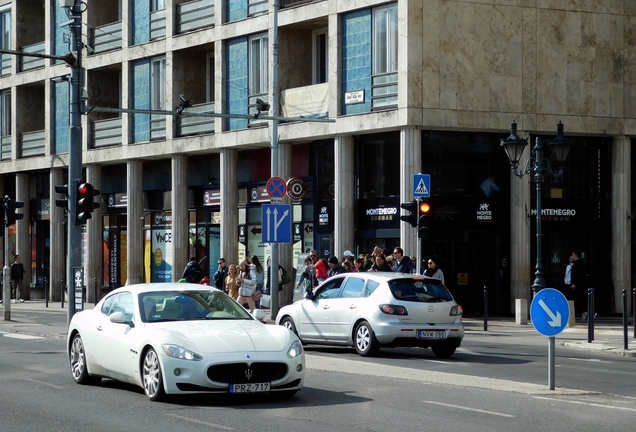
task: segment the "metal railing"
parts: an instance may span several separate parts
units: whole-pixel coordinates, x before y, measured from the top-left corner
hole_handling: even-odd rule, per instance
[[[45,65],[45,59],[43,58],[27,56],[21,56],[21,71],[33,70],[34,69],[43,68]],[[45,50],[46,46],[44,41],[39,43],[23,47],[23,51],[26,52],[36,54],[45,54]]]
[[[26,132],[21,134],[21,148],[20,157],[41,156],[45,154],[46,134],[45,129],[40,131]]]
[[[92,47],[95,53],[99,53],[122,48],[122,25],[121,21],[116,22],[92,28],[91,37],[92,35]]]
[[[93,148],[98,148],[122,144],[122,118],[120,117],[94,121],[92,124]]]
[[[166,14],[165,9],[150,12],[150,40],[153,40],[165,37],[166,35]]]
[[[176,33],[183,33],[214,25],[215,9],[214,0],[194,0],[178,5],[177,4],[176,27]]]
[[[187,116],[189,117],[182,117],[178,118],[177,131],[177,136],[197,135],[195,134],[213,133],[215,130],[215,118],[205,117]],[[215,113],[215,102],[209,102],[211,103],[199,104],[188,108],[189,113]]]

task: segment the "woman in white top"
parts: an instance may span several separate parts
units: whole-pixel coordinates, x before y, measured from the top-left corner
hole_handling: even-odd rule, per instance
[[[239,285],[239,297],[237,298],[237,302],[242,305],[247,302],[250,312],[252,312],[255,308],[255,303],[252,297],[256,287],[256,281],[255,272],[252,271],[251,266],[245,259],[239,265],[239,275],[236,279],[237,285]],[[249,290],[249,295],[246,291]],[[246,292],[241,292],[245,290]]]

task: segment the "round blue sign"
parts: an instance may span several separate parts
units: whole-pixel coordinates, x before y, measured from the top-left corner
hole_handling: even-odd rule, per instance
[[[570,311],[568,302],[565,296],[559,291],[553,288],[545,288],[537,293],[531,304],[530,311],[531,322],[537,331],[543,335],[551,337],[557,335],[562,332],[569,322]]]

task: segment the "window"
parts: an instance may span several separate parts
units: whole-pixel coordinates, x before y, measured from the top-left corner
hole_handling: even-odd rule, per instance
[[[340,277],[332,280],[331,279],[329,283],[322,287],[316,295],[316,300],[323,299],[328,299],[337,298],[342,284],[344,280],[344,277]]]
[[[158,110],[162,110],[166,109],[166,83],[165,76],[166,62],[165,58],[160,58],[158,59],[153,59],[151,63],[151,109]]]
[[[206,102],[215,102],[215,72],[214,74],[215,68],[215,59],[213,54],[207,54],[206,79]]]
[[[152,0],[151,3],[151,11],[165,10],[165,0]]]
[[[0,93],[0,135],[4,137],[11,135],[11,91],[4,91]]]
[[[314,32],[313,37],[313,84],[318,84],[328,82],[328,52],[327,29],[322,29]]]
[[[398,64],[397,35],[397,5],[394,5],[386,7],[378,8],[373,11],[373,73],[374,75],[392,72],[396,72]]]
[[[0,45],[2,49],[7,49],[7,50],[11,49],[11,10],[5,11],[0,12],[0,17],[1,35],[2,41],[1,39]]]
[[[249,70],[249,95],[255,95],[266,94],[268,91],[268,38],[267,34],[261,34],[249,38],[249,62],[248,66]]]
[[[362,279],[354,277],[350,277],[347,281],[344,287],[340,296],[342,298],[358,298],[362,296],[362,291],[366,282]]]
[[[368,280],[365,289],[365,296],[369,296],[371,294],[378,288],[379,284],[378,282],[370,280]]]

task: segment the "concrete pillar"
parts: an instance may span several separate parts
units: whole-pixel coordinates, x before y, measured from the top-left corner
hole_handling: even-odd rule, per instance
[[[30,300],[30,291],[32,272],[32,262],[31,245],[29,232],[29,228],[31,224],[30,211],[30,206],[29,185],[30,177],[28,173],[23,172],[16,174],[16,192],[14,196],[9,195],[13,200],[24,202],[24,208],[17,209],[17,213],[22,213],[24,217],[16,222],[16,253],[20,255],[22,263],[26,272],[24,276],[22,289],[20,294],[22,299],[26,300]],[[13,257],[10,257],[10,263],[13,263]]]
[[[631,303],[631,227],[633,215],[631,208],[632,191],[631,186],[631,138],[626,136],[614,136],[611,151],[612,165],[611,169],[612,177],[612,184],[611,191],[612,195],[611,228],[611,271],[614,294],[614,313],[622,313],[622,289],[628,289],[628,311]]]
[[[334,249],[333,253],[339,260],[343,259],[342,253],[346,250],[354,250],[354,212],[353,210],[355,185],[354,180],[354,143],[353,136],[348,135],[346,136],[337,136],[334,140],[334,166],[335,188],[334,211]]]
[[[292,177],[292,143],[278,143],[278,175],[282,178],[286,180]],[[296,258],[293,254],[293,242],[288,244],[281,243],[278,247],[278,263],[293,275],[293,268],[296,263]],[[283,292],[280,298],[279,307],[293,303],[293,297],[294,283],[283,285]],[[291,200],[286,194],[282,201],[286,204],[293,204]],[[292,212],[292,221],[293,219],[293,210]],[[267,265],[264,261],[263,265]]]
[[[49,197],[51,197],[50,210],[50,265],[48,278],[49,300],[54,301],[61,301],[61,278],[66,276],[66,272],[65,263],[67,254],[65,253],[67,245],[66,237],[65,235],[68,217],[65,209],[55,205],[55,199],[62,197],[55,192],[55,185],[60,185],[67,184],[68,180],[68,175],[65,169],[59,168],[52,168],[50,175]]]
[[[532,296],[531,289],[533,278],[534,266],[531,262],[530,241],[531,226],[529,213],[531,208],[529,179],[527,175],[520,179],[513,174],[511,169],[510,187],[511,235],[510,260],[511,308],[516,309],[516,299],[522,299],[531,300]],[[531,154],[531,146],[530,141],[519,166],[523,168]],[[520,137],[530,140],[529,134],[524,131],[517,131]]]
[[[127,221],[126,254],[127,271],[126,278],[126,285],[136,284],[142,282],[144,273],[143,254],[144,253],[143,228],[142,220],[143,216],[143,162],[139,160],[129,160],[127,163]],[[122,237],[121,253],[124,253],[123,241]]]
[[[238,150],[225,148],[220,151],[220,195],[221,201],[220,205],[221,219],[221,223],[220,256],[225,258],[228,263],[240,262],[238,255]]]
[[[86,283],[86,300],[90,303],[94,303],[101,298],[103,282],[103,268],[104,258],[109,259],[103,256],[103,230],[102,209],[103,197],[101,194],[95,198],[95,202],[99,203],[100,207],[94,210],[91,218],[86,225],[87,242],[85,271]],[[93,185],[95,189],[102,191],[102,165],[95,164],[87,166],[86,171],[87,182]]]
[[[188,261],[189,249],[189,234],[188,230],[189,226],[188,197],[188,158],[184,155],[173,155],[171,160],[172,166],[171,174],[172,180],[171,200],[172,206],[172,242],[170,247],[172,247],[173,267],[173,281],[178,281]]]
[[[413,200],[413,179],[414,175],[421,172],[421,132],[419,128],[411,127],[401,128],[400,135],[400,192],[401,202],[407,202]],[[420,256],[421,252],[417,247],[417,230],[409,224],[400,221],[400,247],[402,247],[405,255],[411,256],[416,255],[421,264],[423,257]],[[402,214],[402,210],[398,209],[398,218]],[[420,265],[421,269],[426,268]],[[404,214],[409,213],[404,210]]]

